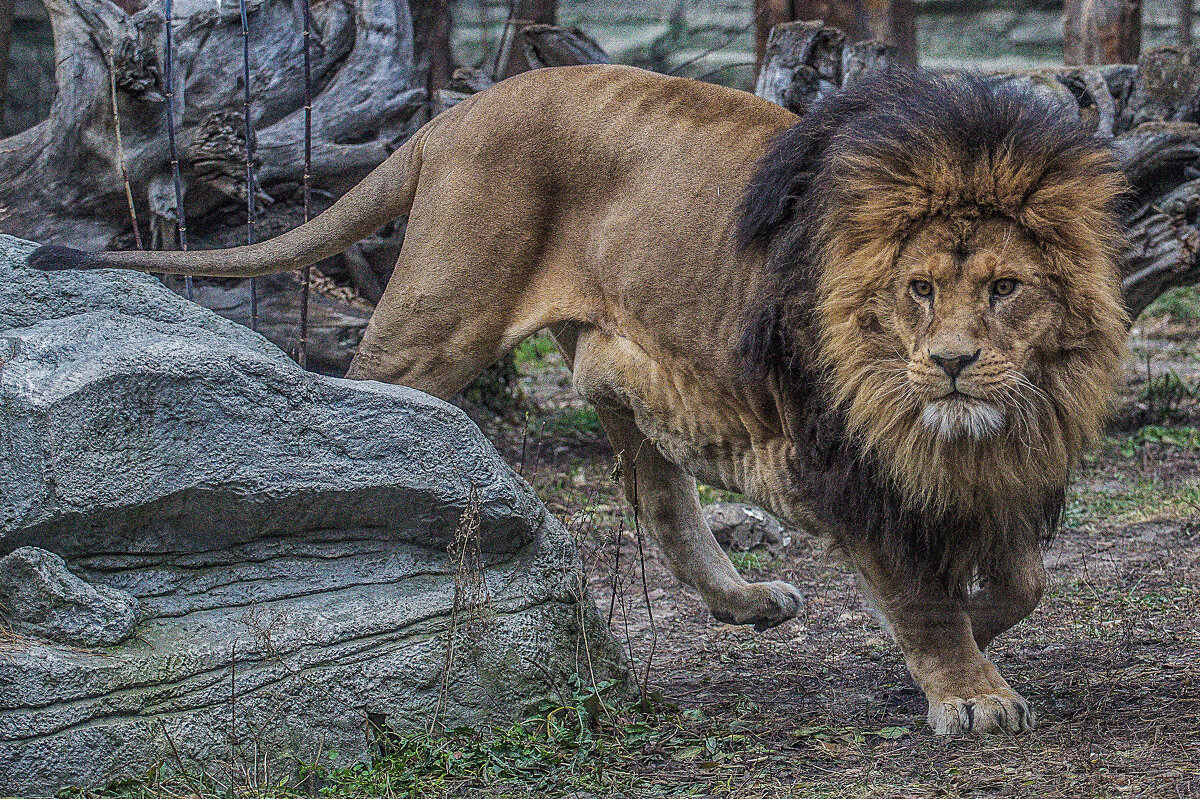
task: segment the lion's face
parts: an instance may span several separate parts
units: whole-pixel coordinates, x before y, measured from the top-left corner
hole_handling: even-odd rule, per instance
[[[1126,321],[1110,252],[1080,236],[1078,246],[1045,245],[1022,221],[982,212],[954,216],[940,215],[917,224],[906,237],[875,239],[851,248],[832,238],[835,256],[823,277],[821,354],[830,371],[834,402],[844,410],[848,429],[865,449],[878,453],[886,470],[914,504],[972,507],[987,493],[1000,505],[1063,483],[1084,446],[1098,436],[1120,369]]]
[[[1037,349],[1052,340],[1061,317],[1057,299],[1049,287],[1043,257],[1027,236],[1012,221],[992,220],[969,227],[933,221],[911,237],[898,258],[895,278],[883,299],[884,323],[902,344],[907,361],[907,385],[919,407],[922,424],[942,439],[994,437],[1009,424],[1030,423],[1026,417],[1037,402]]]

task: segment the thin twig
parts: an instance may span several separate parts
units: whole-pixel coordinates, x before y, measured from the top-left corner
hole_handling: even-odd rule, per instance
[[[621,542],[621,526],[618,522],[615,526],[615,547],[612,571],[610,606],[608,612],[608,624],[611,629],[615,611],[616,599],[619,588],[619,577]],[[623,460],[624,452],[618,452],[615,456],[614,480],[618,481],[622,480]]]
[[[241,20],[243,49],[244,115],[246,166],[247,204],[247,245],[255,244],[256,222],[256,185],[253,167],[254,153],[254,138],[251,119],[250,60],[249,33],[247,7],[246,0],[238,0]],[[257,281],[255,277],[250,277],[251,314],[251,330],[258,331],[258,308]]]
[[[164,80],[167,109],[167,125],[171,163],[177,207],[178,223],[178,239],[181,250],[188,251],[186,217],[183,205],[179,162],[175,137],[173,77],[172,63],[173,35],[172,0],[164,0],[165,36]],[[194,301],[193,278],[188,274],[185,278],[186,297],[190,301]]]
[[[524,472],[526,457],[528,437],[530,414],[526,410],[524,418],[524,425],[522,437],[521,452],[518,471],[518,475],[524,477]]]
[[[302,5],[303,12],[304,98],[305,102],[303,195],[304,221],[309,222],[311,211],[311,156],[312,134],[312,89],[310,44],[311,38],[311,15],[310,0],[303,0]],[[309,300],[311,275],[311,265],[306,264],[302,270],[302,284],[298,362],[301,368],[306,368]]]
[[[755,26],[761,16],[768,10],[764,7],[752,16],[749,23],[729,34],[725,40],[703,52],[677,65],[668,71],[667,75],[677,75],[679,71],[725,48],[739,36]]]
[[[197,797],[201,796],[200,788],[194,783],[189,772],[186,769],[179,752],[164,722],[160,720],[160,727],[171,749],[179,768],[181,775],[187,783],[189,787]]]
[[[119,171],[122,179],[132,226],[136,246],[139,251],[144,249],[140,233],[134,200],[129,179],[122,135],[115,75],[115,58],[111,48],[108,53],[108,63],[110,74],[111,93]]]
[[[230,731],[229,735],[230,753],[230,761],[229,765],[230,781],[228,788],[230,799],[234,797],[233,777],[237,760],[236,753],[237,746],[236,741],[236,648],[237,638],[231,642],[230,665]]]
[[[652,638],[642,683],[642,696],[643,702],[649,702],[648,681],[657,644],[657,629],[649,596],[642,533],[640,527],[640,515],[638,511],[638,489],[635,459],[630,468],[631,499],[633,508],[635,533],[641,569],[642,592],[648,615]]]

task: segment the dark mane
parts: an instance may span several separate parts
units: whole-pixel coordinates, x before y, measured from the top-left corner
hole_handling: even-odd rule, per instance
[[[1018,221],[1040,245],[1066,252],[1091,250],[1100,263],[1116,239],[1106,192],[1093,190],[1117,170],[1105,147],[1062,108],[1027,87],[974,75],[891,70],[878,72],[821,101],[779,137],[745,190],[737,234],[740,248],[766,253],[767,273],[744,327],[739,353],[748,379],[773,381],[790,404],[788,417],[800,492],[819,515],[844,520],[834,540],[849,549],[855,537],[875,537],[914,569],[929,569],[960,595],[1011,542],[1006,535],[1047,537],[1057,527],[1064,506],[1064,486],[1047,486],[1019,507],[1005,503],[941,509],[914,507],[902,487],[889,478],[878,453],[864,451],[849,432],[845,412],[831,399],[834,380],[827,358],[823,359],[817,295],[826,269],[839,269],[848,281],[874,267],[847,256],[877,240],[901,243],[924,219],[999,215]]]

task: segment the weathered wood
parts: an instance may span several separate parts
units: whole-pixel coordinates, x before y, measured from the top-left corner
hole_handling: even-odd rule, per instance
[[[1192,180],[1180,185],[1153,204],[1142,205],[1126,220],[1132,245],[1123,265],[1123,287],[1126,303],[1133,315],[1140,313],[1165,291],[1174,287],[1194,284],[1200,280],[1200,233],[1196,225],[1197,213],[1200,209],[1200,180]]]
[[[817,22],[841,32],[847,42],[853,43],[876,40],[889,45],[894,63],[912,66],[917,65],[916,30],[916,12],[914,0],[756,0],[756,51],[760,67],[766,63],[770,32],[777,26],[791,22]]]
[[[1181,47],[1186,48],[1191,46],[1193,42],[1192,30],[1193,20],[1193,0],[1176,0],[1177,9],[1176,24],[1176,44]]]
[[[841,84],[850,84],[872,69],[885,68],[894,63],[893,52],[894,48],[876,39],[844,44],[841,63]]]
[[[756,44],[756,62],[761,70],[766,61],[767,46],[773,31],[776,26],[796,21],[793,10],[791,0],[755,0],[754,4]]]
[[[526,59],[522,31],[532,25],[556,25],[558,0],[510,0],[510,11],[500,54],[494,76],[498,79],[512,76],[528,70],[530,66]]]
[[[552,25],[536,24],[523,27],[517,36],[529,69],[570,65],[611,63],[611,58],[592,38],[577,28],[565,28]],[[438,90],[435,94],[433,106],[435,114],[447,110],[473,94],[485,90],[496,82],[490,75],[479,69],[468,67],[460,67],[454,71],[445,88]]]
[[[611,58],[594,40],[580,29],[538,24],[525,27],[521,32],[524,53],[530,68],[537,68],[586,64],[600,64],[611,63]]]
[[[842,63],[844,36],[839,30],[824,25],[820,22],[793,22],[774,27],[767,45],[763,64],[758,77],[755,94],[799,113],[803,113],[811,103],[837,89],[842,84]]]
[[[1150,121],[1195,121],[1200,114],[1200,51],[1196,48],[1181,48],[1174,46],[1164,46],[1147,51],[1138,62],[1137,80],[1122,116],[1122,129],[1129,129]]]
[[[338,377],[344,375],[371,314],[372,306],[344,288],[340,290],[320,275],[318,267],[309,301],[306,369]],[[293,272],[260,277],[259,332],[293,357],[297,357],[299,346],[298,329],[300,278]],[[196,302],[231,320],[249,327],[251,312],[249,293],[243,286],[196,281],[194,288]]]
[[[1070,65],[1130,63],[1137,60],[1141,49],[1142,6],[1141,0],[1065,0],[1063,16],[1064,28],[1064,63]]]
[[[46,0],[55,36],[57,94],[48,120],[0,143],[0,231],[42,241],[99,249],[132,245],[129,215],[116,144],[113,88],[115,83],[127,173],[138,214],[154,247],[174,247],[180,211],[171,177],[165,106],[163,8],[160,0]],[[313,190],[325,200],[338,195],[386,158],[424,119],[422,79],[415,74],[411,23],[406,0],[313,3],[312,69],[318,92],[314,99]],[[241,15],[237,0],[180,2],[174,32],[175,131],[180,149],[183,206],[194,245],[205,246],[216,231],[233,231],[232,244],[245,243],[246,169]],[[277,234],[296,222],[297,192],[303,170],[303,93],[300,4],[289,0],[249,0],[248,24],[253,54],[251,123],[257,137],[257,199],[262,233]],[[296,318],[268,317],[285,311],[283,300],[264,304],[263,330],[294,328]],[[355,340],[362,327],[358,321],[331,339]]]
[[[47,7],[55,30],[58,92],[48,120],[0,143],[0,202],[9,212],[0,223],[1,230],[45,241],[104,248],[128,228],[123,185],[118,176],[109,70],[115,71],[128,172],[138,202],[168,223],[176,218],[175,200],[160,185],[169,179],[162,78],[163,19],[159,2],[130,14],[109,0],[49,0]],[[317,3],[313,71],[321,90],[315,100],[314,178],[317,191],[339,193],[384,159],[421,119],[415,117],[425,94],[412,84],[411,32],[404,0],[358,0],[356,8],[340,3]],[[244,200],[244,134],[233,116],[242,109],[241,34],[237,3],[191,5],[191,15],[176,22],[177,62],[175,95],[183,100],[177,114],[187,215],[199,217],[230,200]],[[258,174],[265,204],[300,178],[303,149],[299,38],[295,4],[288,0],[262,0],[251,4],[250,30],[255,52],[253,121],[263,158]]]

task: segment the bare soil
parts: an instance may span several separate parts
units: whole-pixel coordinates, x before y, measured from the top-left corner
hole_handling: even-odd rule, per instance
[[[532,411],[483,421],[492,439],[578,537],[592,595],[651,694],[709,732],[704,747],[648,747],[630,770],[640,778],[624,795],[864,797],[1200,797],[1200,442],[1190,425],[1200,414],[1197,401],[1185,391],[1153,396],[1154,387],[1174,373],[1186,388],[1200,375],[1196,327],[1158,321],[1136,331],[1126,395],[1111,434],[1083,467],[1071,495],[1066,524],[1045,555],[1052,585],[1037,611],[991,647],[990,658],[1038,711],[1038,728],[1026,735],[939,739],[924,723],[925,702],[904,668],[900,653],[865,610],[850,572],[823,554],[821,543],[798,532],[781,559],[758,552],[736,558],[747,579],[787,579],[799,587],[807,602],[798,618],[766,633],[719,623],[709,615],[695,592],[674,581],[652,541],[640,541],[620,488],[611,480],[612,451],[569,388],[569,375],[555,354],[521,364]],[[723,498],[721,492],[704,490],[701,499]]]

